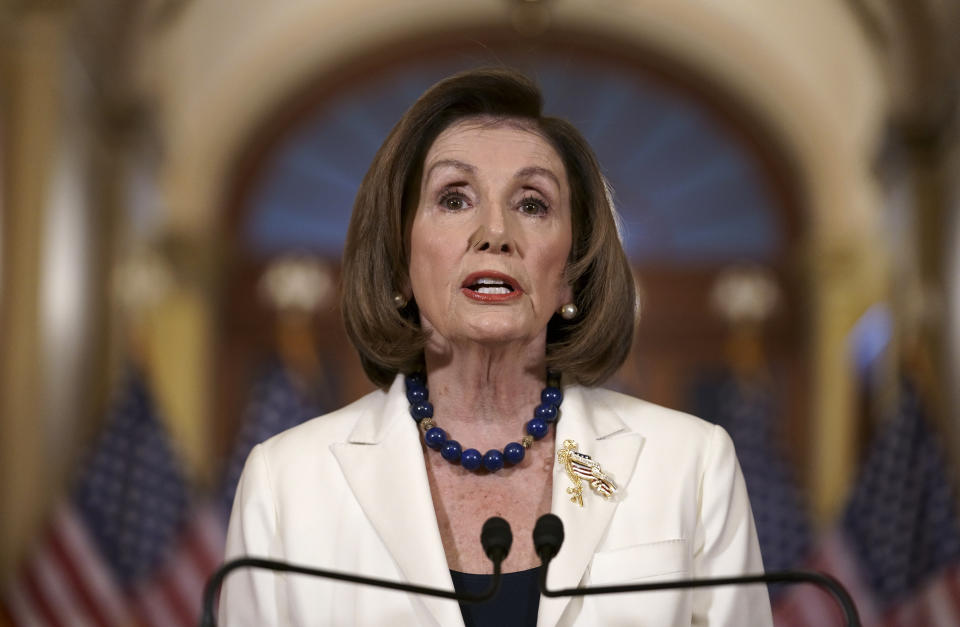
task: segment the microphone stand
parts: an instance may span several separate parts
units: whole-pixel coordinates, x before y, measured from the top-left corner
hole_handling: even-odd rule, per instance
[[[512,534],[508,523],[503,518],[493,517],[485,522],[481,534],[481,542],[486,554],[493,564],[493,574],[489,587],[478,595],[462,594],[452,591],[345,573],[293,564],[277,560],[254,557],[242,557],[225,562],[210,576],[204,589],[201,627],[216,627],[213,608],[215,598],[226,576],[233,571],[242,568],[256,568],[279,572],[285,572],[315,576],[383,588],[471,603],[479,603],[490,599],[498,592],[501,581],[501,566],[512,545]]]
[[[632,584],[551,590],[547,589],[547,576],[549,564],[558,552],[563,541],[563,529],[561,520],[553,514],[546,514],[538,520],[534,530],[534,540],[536,551],[543,563],[539,578],[540,593],[547,597],[582,596],[605,594],[732,585],[779,583],[811,583],[827,590],[841,608],[847,625],[851,627],[860,627],[861,623],[854,603],[848,592],[840,582],[827,574],[811,571],[783,571],[751,575],[665,581]]]

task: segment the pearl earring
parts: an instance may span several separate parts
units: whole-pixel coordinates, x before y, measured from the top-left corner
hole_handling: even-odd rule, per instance
[[[407,303],[407,299],[399,292],[395,292],[393,295],[393,303],[397,309],[401,309],[405,307]]]
[[[576,305],[572,303],[567,303],[562,306],[559,310],[559,314],[563,319],[568,321],[574,319],[578,315],[579,311]]]

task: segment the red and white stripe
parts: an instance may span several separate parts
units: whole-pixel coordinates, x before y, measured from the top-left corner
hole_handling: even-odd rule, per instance
[[[809,569],[826,573],[840,581],[848,590],[856,605],[863,626],[880,624],[880,614],[869,592],[867,585],[859,574],[855,560],[840,532],[832,532],[822,539],[816,555],[809,565]],[[837,603],[828,592],[812,585],[799,584],[793,587],[774,607],[774,620],[776,627],[824,627],[844,625],[843,615]]]
[[[203,589],[207,579],[222,562],[225,534],[222,521],[211,508],[200,509],[189,523],[176,549],[154,576],[137,589],[136,597],[141,615],[146,623],[155,627],[161,627],[181,625],[191,627],[198,623],[201,610]]]
[[[24,565],[7,595],[8,610],[15,625],[56,627],[60,625],[122,626],[132,624],[122,593],[113,578],[107,565],[100,557],[91,538],[68,506],[63,505],[55,511],[51,524],[34,553]]]
[[[69,506],[64,505],[56,511],[51,525],[40,544],[5,594],[6,609],[14,626],[35,627],[123,627],[140,624],[156,627],[194,626],[199,622],[203,588],[207,578],[222,561],[225,531],[219,517],[209,508],[201,509],[187,527],[175,550],[153,576],[137,585],[126,595],[99,554],[92,539]]]
[[[954,566],[932,580],[908,599],[891,610],[883,613],[859,572],[857,564],[840,533],[832,533],[823,540],[816,557],[810,565],[811,569],[825,572],[835,577],[847,588],[854,600],[864,627],[955,627],[960,624],[960,565]],[[798,585],[774,606],[774,622],[777,627],[825,627],[844,624],[842,615],[833,599],[826,593],[811,586]]]
[[[960,567],[954,566],[940,574],[923,587],[920,591],[896,608],[888,615],[886,623],[887,627],[909,627],[918,626],[941,627],[954,627],[960,624]]]

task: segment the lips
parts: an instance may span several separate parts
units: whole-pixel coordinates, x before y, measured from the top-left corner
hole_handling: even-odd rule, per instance
[[[492,271],[481,271],[470,274],[462,283],[461,290],[469,298],[482,302],[505,302],[520,297],[522,291],[515,279],[503,273]]]

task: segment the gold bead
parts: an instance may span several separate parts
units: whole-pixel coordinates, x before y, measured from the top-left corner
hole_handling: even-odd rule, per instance
[[[532,444],[534,440],[533,436],[529,435],[526,435],[521,438],[521,443],[524,448],[529,448]]]
[[[421,430],[425,432],[431,428],[435,427],[435,424],[432,418],[424,418],[420,423]]]

